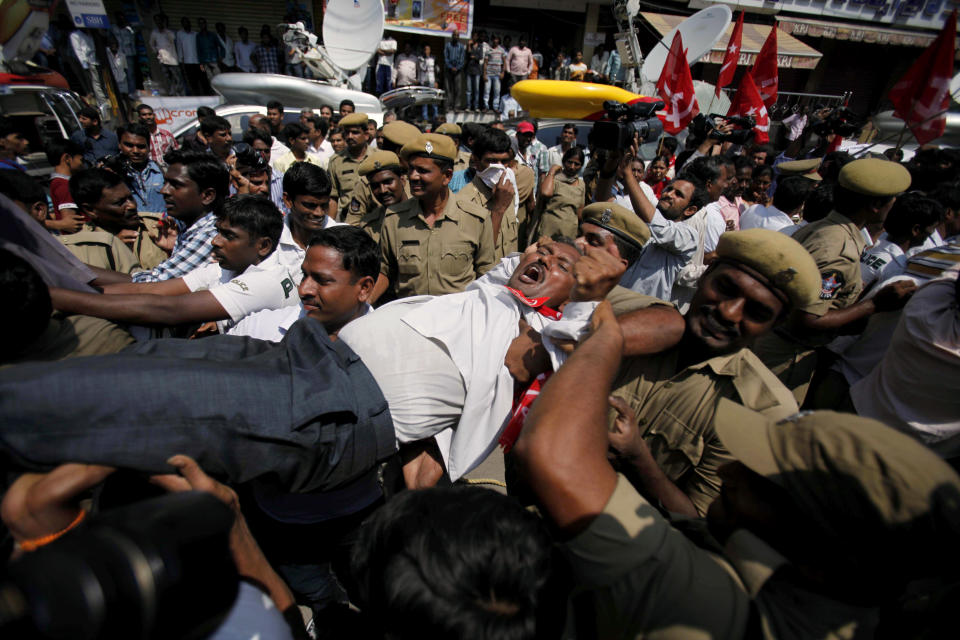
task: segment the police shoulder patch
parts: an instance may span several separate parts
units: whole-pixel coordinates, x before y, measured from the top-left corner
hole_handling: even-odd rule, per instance
[[[821,273],[822,281],[820,295],[820,299],[830,300],[836,297],[845,284],[845,278],[842,272],[835,270],[830,270]]]
[[[361,209],[361,204],[357,197],[353,197],[349,204],[349,209],[351,213],[358,213]]]

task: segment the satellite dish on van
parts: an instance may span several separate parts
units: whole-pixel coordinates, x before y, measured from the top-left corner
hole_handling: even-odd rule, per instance
[[[367,63],[376,50],[382,38],[384,27],[384,8],[381,0],[329,0],[323,22],[324,49],[333,63],[343,70],[350,71],[358,69]]]
[[[725,32],[732,19],[731,9],[726,4],[718,4],[699,11],[683,21],[660,41],[654,47],[647,55],[641,71],[643,76],[648,82],[656,83],[662,71],[675,34],[679,31],[682,37],[683,45],[687,52],[687,61],[692,64],[709,51]]]

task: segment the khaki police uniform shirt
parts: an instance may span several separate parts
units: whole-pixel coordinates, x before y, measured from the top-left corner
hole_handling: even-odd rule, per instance
[[[460,171],[469,168],[470,160],[472,156],[471,152],[459,149],[458,154],[453,167],[454,171]]]
[[[722,546],[706,531],[703,520],[682,518],[667,519],[635,490],[626,478],[621,476],[603,511],[583,531],[562,546],[570,562],[575,587],[571,597],[583,616],[577,623],[587,627],[592,638],[652,638],[674,640],[762,637],[771,640],[861,638],[872,637],[875,610],[850,606],[809,591],[801,584],[787,559],[762,540],[746,530],[735,531]]]
[[[611,393],[624,399],[636,413],[638,427],[659,467],[691,500],[701,516],[718,494],[721,483],[717,473],[718,467],[734,460],[719,439],[713,426],[716,409],[721,398],[728,398],[777,421],[798,412],[798,406],[789,390],[747,349],[709,359],[678,371],[679,350],[674,348],[658,355],[624,358]],[[610,425],[616,415],[611,409]]]
[[[519,250],[518,239],[519,224],[516,209],[512,201],[504,212],[495,242],[495,258],[498,262],[504,257]],[[477,176],[456,194],[457,200],[465,200],[478,205],[489,212],[494,192]]]
[[[481,207],[468,201],[456,199],[450,192],[445,209],[431,227],[427,225],[418,197],[386,208],[381,231],[381,271],[389,280],[398,297],[427,294],[438,295],[462,291],[468,284],[491,269],[495,263],[492,226],[488,212]]]
[[[343,222],[355,226],[359,226],[361,220],[365,218],[369,213],[382,207],[376,199],[372,192],[372,188],[364,176],[358,183],[353,195],[343,215]],[[404,180],[401,202],[412,197],[408,183]]]
[[[154,243],[152,237],[158,237],[158,225],[163,213],[147,212],[137,212],[141,225],[137,233],[137,237],[134,243],[133,252],[143,270],[151,270],[169,258],[168,254]]]
[[[539,236],[551,237],[558,233],[570,238],[576,238],[579,230],[579,220],[578,213],[584,205],[586,190],[584,181],[580,177],[570,180],[558,173],[554,178],[554,195],[545,201],[541,218]]]
[[[372,193],[368,196],[361,187],[358,192],[359,183],[367,184],[360,176],[358,172],[360,166],[370,152],[368,146],[359,158],[353,158],[347,150],[330,158],[328,169],[332,183],[331,198],[336,199],[337,203],[338,218],[342,219],[351,203],[351,198],[356,195],[360,202],[356,213],[360,213],[360,206],[365,212],[367,205],[365,201],[368,197],[372,199]],[[369,185],[365,186],[369,191]]]
[[[386,208],[381,206],[368,213],[353,225],[363,230],[378,244],[380,243],[381,231]]]
[[[132,251],[117,236],[87,222],[80,231],[72,234],[57,236],[70,252],[79,260],[85,264],[99,268],[128,274],[135,270],[140,270],[140,265]]]
[[[134,338],[122,327],[107,320],[81,315],[66,315],[56,311],[52,316],[46,329],[39,337],[21,350],[21,355],[4,364],[13,364],[25,362],[56,361],[71,357],[102,355],[116,353],[135,342]]]

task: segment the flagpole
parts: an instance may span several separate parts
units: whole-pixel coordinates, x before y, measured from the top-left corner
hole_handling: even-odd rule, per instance
[[[907,129],[908,125],[905,121],[901,130],[899,134],[895,149],[896,151],[900,150],[903,143],[903,139]]]

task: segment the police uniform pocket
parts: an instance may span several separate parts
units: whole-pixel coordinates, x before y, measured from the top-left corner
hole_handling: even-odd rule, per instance
[[[469,243],[455,243],[444,247],[441,254],[441,268],[444,273],[449,274],[457,274],[472,268],[473,245]]]
[[[692,468],[698,465],[703,456],[704,444],[702,436],[671,412],[668,408],[664,408],[645,424],[638,424],[642,433],[646,429],[645,439],[650,449],[664,473],[672,479],[677,480]]]
[[[404,243],[401,247],[398,256],[398,272],[402,275],[415,275],[421,272],[421,265],[420,246],[418,242],[408,244]]]

